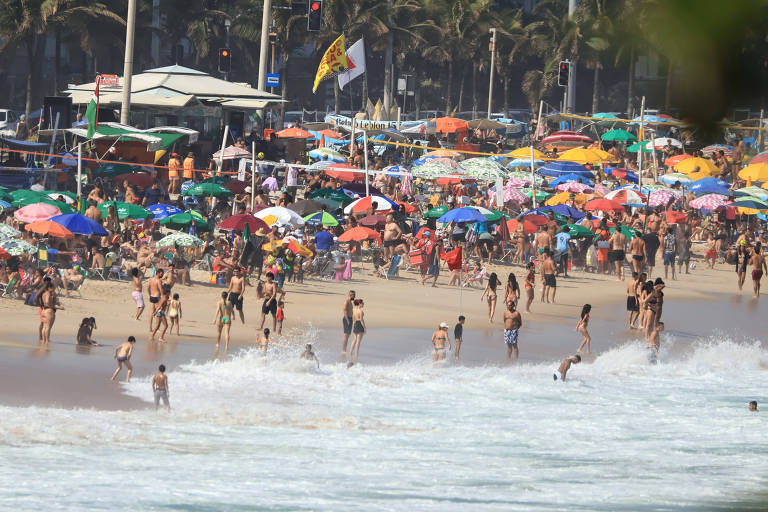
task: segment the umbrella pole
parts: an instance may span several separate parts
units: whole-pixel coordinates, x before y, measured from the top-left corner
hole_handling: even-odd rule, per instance
[[[364,155],[365,175],[365,180],[366,198],[370,195],[369,191],[368,170],[368,146],[367,131],[363,130]]]
[[[82,199],[82,183],[81,179],[82,175],[82,142],[77,144],[77,189],[78,205],[79,209]]]
[[[251,194],[250,207],[251,213],[253,213],[254,204],[255,198],[255,179],[256,165],[255,161],[256,155],[255,150],[256,148],[255,143],[255,139],[252,143],[251,176]]]
[[[536,207],[535,183],[534,167],[535,169],[534,158],[534,149],[532,145],[530,147],[530,154],[531,176],[532,205],[535,210]]]

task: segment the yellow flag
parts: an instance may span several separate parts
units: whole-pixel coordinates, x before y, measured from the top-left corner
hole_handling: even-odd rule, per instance
[[[313,94],[317,89],[319,84],[322,80],[333,77],[338,73],[348,68],[348,64],[346,55],[344,35],[342,33],[326,51],[319,65],[314,82],[313,89]]]

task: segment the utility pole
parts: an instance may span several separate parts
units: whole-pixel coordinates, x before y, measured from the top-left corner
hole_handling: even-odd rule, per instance
[[[392,60],[393,62],[393,45],[394,35],[391,28],[393,21],[391,13],[394,4],[394,0],[388,0],[389,10],[387,21],[387,25],[388,31],[386,35],[387,43],[385,49],[384,64],[385,68],[384,81],[384,108],[386,112],[385,120],[389,121],[392,101],[393,85]]]
[[[570,107],[571,113],[575,113],[575,103],[576,91],[575,87],[576,79],[576,59],[574,58],[570,66],[569,73],[569,78],[567,90],[567,97],[566,112]],[[569,17],[572,19],[577,6],[578,0],[569,0],[568,13]]]
[[[493,85],[494,74],[495,68],[495,52],[496,38],[497,28],[490,28],[491,39],[490,44],[491,59],[490,62],[490,72],[489,85],[488,100],[487,119],[491,119],[492,107]]]
[[[227,17],[224,22],[225,26],[225,47],[229,49],[230,47],[230,34],[231,20]],[[223,77],[226,82],[229,78],[229,72],[225,72]],[[230,60],[231,58],[231,49],[230,51]]]
[[[131,84],[132,80],[133,57],[136,9],[136,0],[128,0],[128,5],[124,61],[123,82],[121,108],[120,119],[122,124],[129,125],[130,121]]]
[[[272,0],[264,0],[262,16],[262,21],[260,47],[259,64],[259,70],[257,90],[262,92],[266,92],[267,59],[269,50],[269,33],[271,17]]]

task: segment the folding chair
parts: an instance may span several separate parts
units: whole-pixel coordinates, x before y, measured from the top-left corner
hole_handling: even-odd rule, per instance
[[[92,273],[97,277],[104,281],[107,280],[107,276],[112,266],[114,253],[111,252],[106,255],[105,259],[105,263],[104,267],[100,269],[95,269],[97,268],[92,269]]]
[[[10,297],[15,291],[16,286],[18,282],[19,277],[14,277],[6,284],[0,284],[0,290],[2,293],[1,297]]]
[[[399,266],[402,260],[402,255],[393,255],[390,266],[386,273],[382,276],[387,280],[391,279],[389,278],[399,277]]]

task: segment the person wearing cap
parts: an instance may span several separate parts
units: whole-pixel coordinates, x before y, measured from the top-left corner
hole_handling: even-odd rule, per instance
[[[192,180],[194,177],[193,173],[195,166],[195,156],[193,152],[189,152],[187,156],[183,162],[183,178],[186,180]]]
[[[433,333],[431,341],[433,348],[433,352],[432,356],[433,362],[441,361],[445,360],[446,354],[446,343],[452,351],[452,347],[448,333],[448,324],[445,322],[441,322],[438,329]]]
[[[179,155],[174,152],[171,156],[168,162],[169,190],[169,193],[175,194],[179,193],[180,186],[179,171],[181,167],[181,163],[179,159]]]

